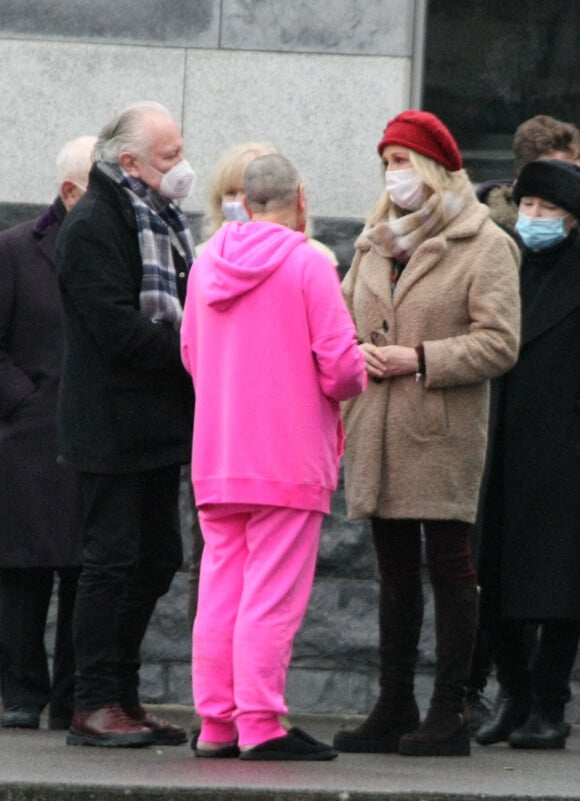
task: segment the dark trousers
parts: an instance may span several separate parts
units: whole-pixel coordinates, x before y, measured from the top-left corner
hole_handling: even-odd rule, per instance
[[[376,518],[371,521],[374,547],[376,552],[380,576],[385,583],[390,584],[406,579],[419,580],[421,572],[422,551],[421,528],[424,530],[427,567],[432,584],[476,584],[475,573],[472,561],[471,550],[472,528],[470,524],[459,521],[396,519],[382,519]]]
[[[29,707],[41,710],[50,703],[50,716],[66,718],[72,713],[74,677],[75,668],[72,641],[72,627],[73,611],[79,568],[9,568],[0,570],[0,684],[4,708]],[[48,611],[56,575],[58,578],[58,605],[51,681],[45,644],[45,631]]]
[[[580,634],[580,620],[546,620],[533,628],[524,621],[502,618],[490,630],[493,657],[496,664],[498,681],[513,696],[531,696],[539,708],[563,710],[564,705],[570,700],[569,682],[578,649]],[[532,642],[530,636],[531,628],[534,634]]]
[[[73,632],[77,669],[75,685],[75,707],[79,710],[95,709],[112,703],[131,708],[139,703],[138,692],[141,644],[158,598],[167,592],[175,573],[183,561],[178,505],[180,466],[173,465],[162,469],[122,475],[81,474],[84,511],[84,556],[75,605]]]

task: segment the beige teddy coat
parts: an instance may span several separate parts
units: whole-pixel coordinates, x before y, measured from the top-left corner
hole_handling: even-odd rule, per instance
[[[474,522],[487,444],[490,379],[508,370],[516,362],[520,332],[519,251],[512,238],[490,220],[488,209],[473,198],[439,233],[420,244],[409,260],[399,280],[394,296],[391,291],[391,260],[363,234],[358,238],[353,262],[343,281],[343,294],[355,322],[360,340],[369,341],[370,333],[387,325],[386,343],[412,347],[424,344],[426,375],[417,381],[415,374],[387,379],[378,384],[370,379],[366,392],[342,406],[346,433],[345,478],[348,512],[353,519],[370,517],[457,520]]]

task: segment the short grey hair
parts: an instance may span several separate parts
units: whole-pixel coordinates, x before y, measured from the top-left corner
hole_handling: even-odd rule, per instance
[[[89,171],[91,167],[92,155],[97,139],[95,136],[85,135],[77,138],[66,143],[59,152],[56,159],[56,174],[59,187],[67,179],[86,186]]]
[[[113,119],[103,127],[98,137],[94,153],[94,160],[117,164],[121,153],[127,151],[141,151],[145,145],[143,138],[142,123],[144,116],[149,113],[171,116],[170,112],[161,104],[154,101],[143,101],[131,105],[117,113]]]
[[[245,199],[248,206],[253,212],[267,212],[290,207],[295,203],[301,180],[299,173],[291,162],[281,154],[271,154],[258,157],[251,162],[246,169],[243,182]]]

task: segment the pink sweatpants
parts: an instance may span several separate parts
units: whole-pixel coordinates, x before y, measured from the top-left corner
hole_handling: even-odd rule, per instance
[[[259,505],[217,504],[199,509],[199,517],[205,543],[201,566],[198,607],[193,632],[193,692],[195,707],[202,720],[201,741],[224,743],[238,739],[239,746],[254,745],[285,734],[277,717],[287,712],[284,696],[287,673],[295,635],[303,619],[312,588],[323,513]]]

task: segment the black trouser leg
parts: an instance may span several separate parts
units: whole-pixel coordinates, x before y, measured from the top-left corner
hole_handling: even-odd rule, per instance
[[[534,707],[545,714],[553,723],[563,719],[565,705],[570,699],[569,679],[577,654],[580,635],[580,622],[575,620],[547,620],[542,623],[539,635],[538,647],[530,665],[531,685]]]
[[[524,624],[517,620],[504,618],[498,622],[491,633],[492,654],[497,670],[497,677],[501,687],[514,696],[524,697],[530,695],[530,677],[528,665],[528,655],[529,651]]]
[[[123,694],[128,695],[129,673],[133,685],[137,682],[139,648],[157,597],[166,591],[181,557],[181,541],[176,543],[176,527],[179,466],[133,474],[113,475],[82,474],[85,547],[75,606],[73,629],[77,667],[75,687],[75,705],[77,709],[92,709],[121,702],[120,665],[123,664]],[[138,689],[133,686],[131,693],[133,699]]]
[[[13,707],[32,707],[40,711],[48,704],[50,696],[50,683],[47,658],[44,641],[47,616],[53,585],[53,570],[49,568],[35,568],[25,569],[0,569],[0,639],[2,655],[2,664],[0,669],[2,696],[5,709]]]
[[[50,718],[65,721],[72,716],[74,705],[74,685],[75,663],[72,632],[74,605],[80,568],[60,568],[57,570],[59,579],[58,588],[58,607],[54,647],[52,685],[50,708]]]
[[[117,649],[119,660],[119,697],[121,705],[126,708],[135,707],[139,702],[138,688],[139,684],[140,648],[158,599],[168,591],[175,573],[180,566],[183,558],[178,504],[179,500],[180,472],[179,465],[154,472],[149,476],[143,505],[140,556],[139,561],[131,576],[119,608]]]

